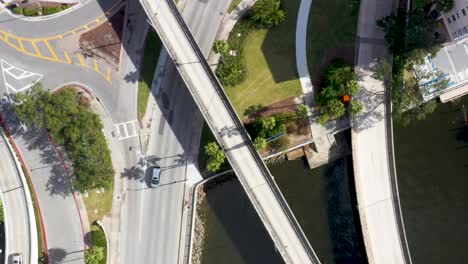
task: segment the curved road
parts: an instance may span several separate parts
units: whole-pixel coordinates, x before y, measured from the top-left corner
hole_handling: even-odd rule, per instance
[[[29,219],[34,219],[34,215],[30,216],[28,209],[28,201],[26,192],[28,192],[27,186],[23,185],[12,154],[8,148],[4,137],[0,137],[0,166],[0,188],[1,189],[5,215],[5,240],[6,247],[5,258],[9,260],[12,254],[21,253],[25,264],[31,263],[35,263],[37,256],[37,249],[34,259],[32,259],[32,242],[35,241],[37,246],[37,236],[35,222],[30,223]]]
[[[29,21],[26,19],[18,18],[7,12],[0,14],[0,25],[2,29],[12,34],[19,36],[31,38],[44,38],[63,34],[78,28],[84,24],[90,22],[103,15],[110,10],[111,13],[119,3],[122,3],[122,0],[91,0],[93,1],[88,1],[70,12],[67,12],[62,15],[60,13],[57,15],[47,19],[36,21]]]

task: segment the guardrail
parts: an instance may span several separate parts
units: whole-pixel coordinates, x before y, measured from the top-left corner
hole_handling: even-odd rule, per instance
[[[213,85],[218,95],[222,100],[222,102],[234,122],[248,149],[261,171],[266,181],[271,188],[281,207],[285,213],[290,223],[297,235],[310,258],[315,263],[320,263],[320,262],[312,247],[306,237],[293,213],[279,189],[265,164],[255,148],[248,134],[224,91],[219,81],[211,69],[204,56],[181,15],[175,3],[171,0],[166,0],[172,13],[181,27],[200,63],[204,69]],[[207,122],[216,138],[220,141],[217,131],[212,127],[211,122]],[[142,1],[142,5],[148,14],[151,14],[148,7],[144,1]],[[174,57],[175,53],[168,45],[165,45],[168,52]],[[203,109],[200,109],[206,120],[210,121],[208,116]],[[265,221],[265,218],[259,213],[260,217]],[[158,25],[152,25],[157,29],[158,29]],[[274,235],[274,232],[270,230],[270,234]],[[161,38],[164,44],[164,38],[162,35]],[[152,19],[153,15],[150,15],[150,19]],[[258,204],[256,208],[261,208]],[[250,192],[249,191],[246,187],[246,192]],[[270,228],[266,225],[265,225],[268,230]],[[195,98],[197,96],[192,93]],[[227,158],[229,161],[229,157],[227,154]],[[253,195],[248,196],[253,197]]]

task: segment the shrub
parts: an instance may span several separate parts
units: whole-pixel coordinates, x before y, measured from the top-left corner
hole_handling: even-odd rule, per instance
[[[57,13],[61,11],[62,11],[62,7],[60,6],[58,6],[52,7],[47,6],[43,8],[43,14],[45,15],[49,15]]]
[[[282,23],[285,19],[285,12],[281,8],[281,2],[278,0],[259,0],[252,8],[253,13],[252,18],[253,20],[260,23],[265,26],[269,27],[273,26],[277,26]]]
[[[233,56],[227,55],[222,57],[222,61],[217,68],[216,73],[220,81],[224,85],[233,86],[240,83],[245,79],[245,68],[242,60],[237,56]]]
[[[300,105],[296,107],[296,112],[295,110],[296,116],[299,119],[303,119],[307,117],[308,115],[308,110],[306,106],[304,105]]]
[[[361,103],[359,102],[360,101],[355,100],[351,101],[350,106],[350,110],[353,114],[357,114],[361,112],[362,112],[363,107]]]
[[[266,139],[261,137],[256,137],[254,141],[254,145],[257,150],[262,150],[266,148],[267,144],[267,143]]]
[[[222,40],[216,40],[214,43],[213,50],[218,53],[223,54],[227,54],[229,50],[229,45],[226,41]]]
[[[326,113],[321,113],[317,120],[320,124],[324,125],[326,123],[330,120],[330,116]]]
[[[104,248],[96,246],[92,246],[86,250],[85,253],[85,263],[88,264],[100,264],[100,263],[104,258],[105,257]]]
[[[12,8],[11,9],[13,13],[22,15],[23,13],[23,8],[21,8],[17,6],[16,6]]]
[[[270,142],[269,143],[270,147],[274,148],[276,151],[280,151],[286,149],[289,145],[289,140],[287,136],[283,136],[279,138]]]
[[[28,16],[38,16],[41,10],[40,8],[31,8],[33,9],[26,7],[24,7],[23,10],[23,15]]]
[[[212,172],[214,172],[218,171],[221,167],[225,160],[225,156],[224,153],[216,142],[211,142],[204,146],[205,152],[205,154],[209,156],[207,164],[207,169]]]
[[[279,122],[276,122],[276,119],[273,117],[269,117],[267,118],[262,118],[255,121],[252,125],[253,130],[252,133],[251,137],[253,138],[260,137],[267,139],[285,132],[285,125]]]

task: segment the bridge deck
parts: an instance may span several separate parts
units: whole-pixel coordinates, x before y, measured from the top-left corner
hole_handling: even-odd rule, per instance
[[[272,238],[277,248],[287,263],[305,264],[310,263],[320,263],[318,259],[265,165],[255,149],[246,131],[215,76],[209,66],[172,0],[141,0],[142,4],[171,57],[173,58],[184,81],[208,124],[225,152],[226,156],[239,179],[258,214]],[[219,133],[223,128],[232,132],[225,136]]]

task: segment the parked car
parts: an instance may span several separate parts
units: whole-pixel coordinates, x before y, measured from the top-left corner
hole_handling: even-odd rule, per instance
[[[150,185],[152,188],[159,186],[160,182],[160,178],[161,168],[158,166],[154,166],[156,167],[152,167],[152,172],[151,176]]]
[[[20,254],[14,254],[12,258],[12,263],[15,264],[21,264],[23,263],[22,259],[22,255]]]

